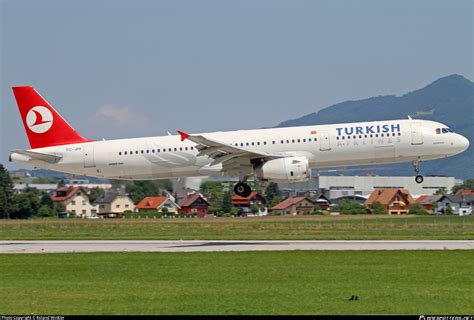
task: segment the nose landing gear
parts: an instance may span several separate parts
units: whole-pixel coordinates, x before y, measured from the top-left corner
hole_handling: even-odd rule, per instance
[[[415,179],[416,183],[420,184],[422,183],[424,179],[422,175],[420,175],[420,160],[417,160],[413,161],[414,170],[416,175]]]

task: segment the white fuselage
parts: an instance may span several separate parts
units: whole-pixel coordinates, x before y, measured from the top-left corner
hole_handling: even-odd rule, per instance
[[[311,167],[332,167],[377,164],[409,162],[419,160],[430,160],[452,156],[464,151],[469,145],[468,140],[460,135],[440,128],[448,128],[443,124],[431,121],[407,120],[382,121],[295,127],[204,133],[199,135],[252,151],[267,152],[273,154],[303,156],[307,158]],[[57,155],[61,157],[56,163],[50,163],[15,153],[10,154],[12,161],[37,167],[75,174],[114,179],[142,180],[197,176],[222,175],[222,165],[209,166],[212,160],[206,156],[197,156],[196,144],[189,140],[181,141],[180,135],[89,142],[34,149],[32,151]]]

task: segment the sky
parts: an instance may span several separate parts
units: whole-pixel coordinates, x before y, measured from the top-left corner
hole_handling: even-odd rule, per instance
[[[283,121],[299,117],[339,102],[389,94],[399,95],[422,87],[443,76],[457,73],[473,80],[474,67],[474,1],[181,1],[44,1],[0,0],[0,162],[11,169],[16,167],[8,164],[9,150],[30,148],[11,89],[14,85],[33,85],[52,106],[81,134],[91,139],[108,139],[173,134],[178,130],[194,133],[214,131],[271,127]]]

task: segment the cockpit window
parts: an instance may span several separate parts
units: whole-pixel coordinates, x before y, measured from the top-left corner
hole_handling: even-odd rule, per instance
[[[449,128],[437,128],[436,130],[436,134],[441,134],[441,133],[443,134],[451,132],[451,133],[454,131]]]

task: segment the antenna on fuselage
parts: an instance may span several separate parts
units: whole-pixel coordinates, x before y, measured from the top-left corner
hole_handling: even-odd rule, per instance
[[[408,119],[411,120],[412,120],[411,116],[409,115],[408,114]]]

